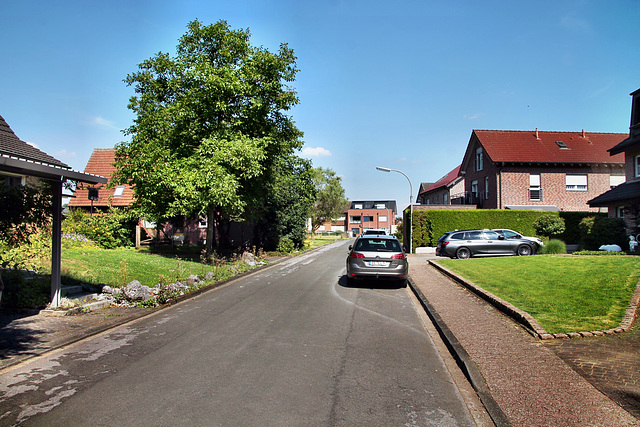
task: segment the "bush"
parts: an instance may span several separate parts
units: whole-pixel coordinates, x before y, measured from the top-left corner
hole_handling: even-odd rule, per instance
[[[549,214],[539,217],[534,223],[534,227],[537,234],[546,237],[557,236],[561,234],[565,231],[565,220],[556,215]]]
[[[108,213],[91,216],[80,210],[71,210],[69,214],[62,224],[62,229],[65,234],[71,235],[75,233],[77,235],[82,235],[96,244],[103,248],[109,249],[132,246],[137,217],[127,209],[120,209],[112,208]]]
[[[540,247],[539,252],[541,254],[567,254],[566,245],[563,241],[556,239],[550,239],[548,243],[544,246]]]
[[[293,241],[290,238],[286,237],[282,237],[279,242],[278,244],[277,251],[279,252],[286,253],[290,253],[294,251],[295,249],[295,245]]]

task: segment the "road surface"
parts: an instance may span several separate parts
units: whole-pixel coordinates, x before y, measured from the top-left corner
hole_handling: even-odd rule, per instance
[[[474,424],[465,403],[424,325],[407,289],[365,281],[348,288],[344,274],[348,242],[341,241],[287,260],[129,324],[7,370],[0,375],[0,425],[92,426],[265,425],[289,426],[344,425],[390,426],[405,425],[465,426]]]

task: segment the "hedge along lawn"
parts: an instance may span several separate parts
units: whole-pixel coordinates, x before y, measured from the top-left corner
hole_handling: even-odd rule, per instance
[[[183,280],[192,274],[202,276],[211,270],[219,281],[251,268],[245,262],[224,262],[220,259],[214,264],[205,264],[195,261],[150,254],[147,252],[124,248],[118,249],[104,249],[89,247],[91,248],[63,248],[62,252],[61,269],[63,284],[66,279],[92,284],[104,284],[114,287],[123,287],[133,280],[137,280],[143,285],[154,287],[161,281],[168,284],[179,280]]]
[[[495,295],[532,315],[548,333],[563,333],[612,329],[619,326],[640,277],[640,257],[630,256],[567,256],[538,255],[527,257],[476,258],[465,260],[437,260],[438,263]]]

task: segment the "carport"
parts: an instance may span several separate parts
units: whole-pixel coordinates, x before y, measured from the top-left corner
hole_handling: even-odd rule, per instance
[[[26,176],[35,177],[52,182],[53,188],[52,237],[51,284],[51,307],[58,307],[60,303],[61,277],[61,245],[62,197],[63,183],[68,180],[92,184],[107,183],[107,178],[71,170],[69,166],[21,140],[16,136],[4,119],[0,115],[0,173],[15,177]]]

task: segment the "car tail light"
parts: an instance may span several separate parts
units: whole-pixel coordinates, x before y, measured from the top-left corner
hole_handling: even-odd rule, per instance
[[[353,252],[352,252],[350,256],[352,258],[363,258],[365,257],[364,254]]]
[[[443,241],[439,243],[442,245],[440,246],[445,246],[449,244],[451,242],[447,241]]]
[[[404,259],[406,258],[404,254],[396,254],[391,256],[391,259]]]

